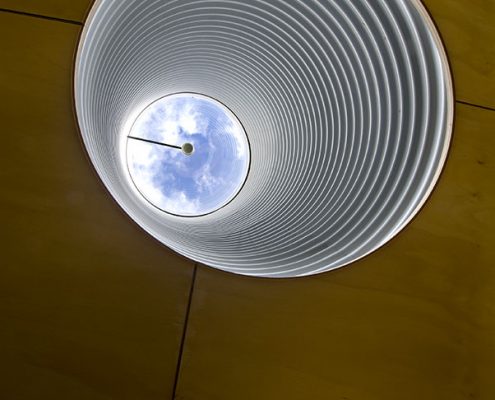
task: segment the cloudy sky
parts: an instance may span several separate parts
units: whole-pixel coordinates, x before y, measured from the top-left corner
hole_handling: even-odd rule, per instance
[[[232,199],[243,184],[249,165],[249,147],[242,127],[233,114],[220,104],[206,97],[189,94],[166,96],[151,105],[136,119],[129,135],[169,144],[181,146],[186,142],[193,143],[194,153],[188,157],[181,150],[144,142],[128,138],[127,150],[128,164],[132,179],[138,189],[146,199],[162,210],[179,215],[201,215],[214,211]]]

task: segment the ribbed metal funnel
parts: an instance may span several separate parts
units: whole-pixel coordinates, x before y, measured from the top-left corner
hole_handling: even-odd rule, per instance
[[[75,67],[76,110],[83,140],[98,174],[116,201],[140,226],[171,249],[202,263],[239,274],[275,277],[287,277],[312,274],[344,266],[372,252],[396,235],[414,216],[426,200],[438,178],[449,147],[453,117],[453,97],[450,73],[443,46],[430,18],[418,0],[295,1],[125,0],[98,0],[94,6],[82,34]],[[131,184],[125,162],[125,137],[137,114],[151,102],[170,93],[198,92],[226,104],[243,124],[251,145],[251,168],[245,185],[232,202],[218,211],[202,217],[182,218],[164,213],[149,205]]]

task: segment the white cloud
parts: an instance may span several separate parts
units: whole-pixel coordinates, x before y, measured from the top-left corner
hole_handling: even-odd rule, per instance
[[[147,143],[130,139],[128,143],[128,155],[130,163],[128,163],[132,165],[136,168],[143,169],[148,169],[158,162],[158,153],[155,147]]]
[[[211,164],[205,164],[201,169],[198,174],[195,175],[194,180],[199,192],[201,193],[207,191],[210,193],[214,190],[214,188],[219,186],[224,183],[224,179],[219,176],[214,176],[211,171]]]
[[[218,202],[223,202],[223,198],[227,199],[238,186],[232,174],[234,165],[247,164],[248,151],[247,140],[242,127],[238,121],[229,118],[219,117],[218,110],[213,111],[196,98],[192,97],[169,101],[159,101],[153,104],[140,115],[131,130],[130,135],[180,146],[186,141],[190,141],[201,146],[209,146],[208,152],[204,147],[197,153],[200,158],[186,158],[181,151],[130,139],[128,143],[128,163],[132,178],[138,189],[148,201],[162,209],[175,214],[184,215],[195,215],[207,212]],[[236,154],[229,154],[223,149],[216,149],[215,146],[220,145],[224,139],[235,147]],[[226,134],[229,138],[218,136],[216,131],[209,132],[213,127]],[[186,139],[185,135],[199,135],[194,139]],[[212,172],[212,168],[216,171],[222,171],[221,177],[217,172]],[[209,126],[210,121],[216,125]]]
[[[189,199],[185,193],[181,191],[171,192],[170,196],[164,197],[160,207],[162,208],[176,214],[192,214],[192,215],[200,213],[201,207],[200,203],[198,199]]]
[[[140,159],[141,155],[146,154],[146,152],[142,152],[137,156],[138,160],[134,161],[130,164],[131,174],[139,190],[145,197],[149,201],[156,206],[171,213],[180,214],[195,214],[200,213],[201,205],[198,199],[191,199],[182,191],[174,191],[170,193],[165,193],[155,182],[156,177],[160,175],[160,179],[171,183],[176,179],[172,174],[167,175],[158,169],[160,165],[159,160],[155,157]]]
[[[205,133],[208,128],[208,119],[203,117],[195,105],[189,102],[175,115],[177,123],[182,129],[185,133],[189,135],[197,133]]]

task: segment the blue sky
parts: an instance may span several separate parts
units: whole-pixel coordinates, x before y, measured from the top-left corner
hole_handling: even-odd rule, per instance
[[[239,122],[234,115],[221,104],[204,96],[189,94],[179,94],[165,97],[153,103],[140,114],[133,126],[129,135],[174,145],[182,146],[186,141],[194,145],[194,154],[187,156],[180,150],[134,140],[128,138],[127,159],[131,176],[136,186],[146,199],[158,207],[170,213],[191,216],[212,212],[230,201],[240,189],[245,179],[249,165],[249,148],[246,136]]]

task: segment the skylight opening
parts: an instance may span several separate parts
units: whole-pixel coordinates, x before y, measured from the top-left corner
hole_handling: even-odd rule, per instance
[[[191,217],[209,214],[223,207],[233,200],[242,187],[247,177],[250,161],[250,152],[248,139],[242,125],[233,112],[221,103],[209,97],[193,93],[179,93],[160,98],[148,106],[139,114],[127,136],[126,160],[129,173],[136,188],[146,201],[155,207],[167,213],[179,216]]]

